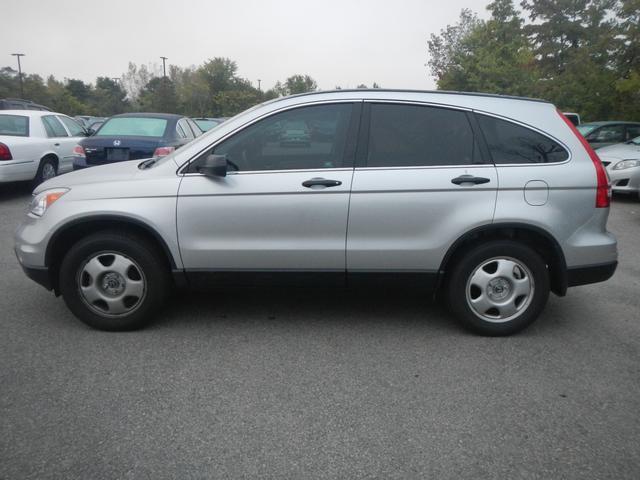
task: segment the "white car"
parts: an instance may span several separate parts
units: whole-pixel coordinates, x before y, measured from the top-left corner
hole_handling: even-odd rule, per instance
[[[610,179],[612,191],[616,193],[625,193],[635,195],[640,195],[640,137],[637,137],[627,142],[613,145],[599,149],[597,153],[606,169]]]
[[[0,183],[18,181],[33,180],[36,185],[59,174],[72,170],[73,151],[80,139],[87,136],[86,131],[76,121],[65,115],[53,112],[45,111],[13,110],[1,110],[0,115]]]

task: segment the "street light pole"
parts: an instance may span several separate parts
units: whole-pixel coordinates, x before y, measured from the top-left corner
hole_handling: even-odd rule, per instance
[[[163,56],[159,57],[162,59],[163,63],[163,77],[166,78],[166,68],[165,63],[168,58],[168,57]]]
[[[258,90],[261,91],[261,79],[257,79],[258,85]]]
[[[10,55],[17,57],[19,74],[20,89],[21,93],[21,98],[25,99],[24,98],[24,91],[22,75],[20,57],[25,56],[25,54],[19,53],[14,53]]]

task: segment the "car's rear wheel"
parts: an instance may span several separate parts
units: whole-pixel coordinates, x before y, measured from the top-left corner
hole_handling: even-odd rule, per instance
[[[41,160],[35,177],[33,181],[34,187],[48,180],[57,176],[57,163],[55,159],[51,157],[46,157]]]
[[[454,265],[449,278],[447,296],[450,308],[464,326],[480,334],[496,336],[513,334],[523,329],[537,318],[545,306],[549,293],[549,279],[547,267],[542,258],[531,247],[511,241],[494,241],[474,247]]]
[[[69,309],[83,322],[97,329],[114,331],[138,329],[151,320],[165,298],[169,284],[168,275],[161,253],[145,239],[134,235],[106,231],[91,235],[81,240],[71,248],[61,263],[59,283],[61,292]]]

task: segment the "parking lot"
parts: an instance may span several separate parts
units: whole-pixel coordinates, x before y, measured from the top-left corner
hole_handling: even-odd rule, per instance
[[[510,338],[487,338],[471,335],[457,326],[442,308],[414,295],[318,290],[228,290],[205,295],[181,293],[149,329],[130,333],[105,333],[89,329],[70,315],[63,302],[24,276],[14,256],[12,235],[31,197],[26,185],[2,185],[0,197],[0,479],[45,478],[513,478],[637,479],[640,472],[640,201],[617,197],[612,206],[609,227],[619,238],[620,268],[609,282],[571,289],[565,299],[552,296],[543,316],[528,330]]]

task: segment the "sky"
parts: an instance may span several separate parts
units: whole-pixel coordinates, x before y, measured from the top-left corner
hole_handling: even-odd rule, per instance
[[[316,80],[321,89],[357,87],[361,83],[371,86],[374,81],[386,88],[432,89],[436,85],[427,68],[427,41],[431,33],[437,33],[448,24],[455,23],[462,8],[469,8],[485,19],[488,0],[389,0],[382,1],[334,0],[226,0],[0,0],[0,66],[18,67],[13,53],[24,53],[22,60],[23,72],[54,76],[59,79],[76,78],[91,82],[98,76],[119,77],[127,70],[128,62],[161,66],[160,56],[168,57],[167,63],[183,67],[198,65],[212,57],[227,57],[237,62],[239,75],[251,81],[256,87],[258,78],[264,90],[294,74],[307,74]]]

